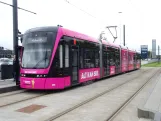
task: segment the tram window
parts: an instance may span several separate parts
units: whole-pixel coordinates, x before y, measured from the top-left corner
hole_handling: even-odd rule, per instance
[[[134,54],[134,59],[133,57],[134,62],[135,62],[137,58],[136,59],[136,54]]]
[[[95,61],[94,52],[93,50],[90,50],[90,59],[91,59],[90,63],[90,67],[93,68],[95,67],[94,64],[95,66],[94,61]]]
[[[83,68],[83,48],[81,48],[80,51],[80,68]]]
[[[107,51],[104,51],[103,54],[103,60],[104,64],[103,62],[104,66],[105,67],[107,68]]]
[[[115,56],[115,62],[116,66],[119,66],[120,64],[120,58],[119,53],[116,53]]]
[[[69,45],[65,45],[65,67],[69,67]]]
[[[90,54],[88,49],[85,49],[84,54],[84,67],[86,68],[90,68],[90,55],[89,57]]]
[[[136,56],[137,60],[140,59],[140,55],[138,53]]]
[[[113,66],[115,65],[115,59],[114,61],[115,56],[114,58],[114,52],[110,52],[110,65]]]
[[[129,61],[131,61],[132,63],[133,59],[132,55],[129,55]]]
[[[59,54],[59,47],[58,50],[57,50],[54,58],[55,64],[55,68],[59,68],[60,67]]]
[[[96,51],[95,52],[95,67],[99,67],[99,50],[98,50]]]
[[[131,60],[131,56],[129,54],[128,60],[130,61]]]
[[[139,53],[138,55],[138,59],[141,59],[141,55]]]
[[[94,59],[95,59],[94,55],[94,51],[90,49],[85,49],[84,52],[84,67],[87,68],[93,68],[94,66]]]
[[[109,52],[108,50],[107,53],[107,66],[111,65],[110,64],[110,60],[108,59],[110,59]]]
[[[60,68],[63,68],[63,46],[61,44],[59,47],[59,56],[60,64]]]

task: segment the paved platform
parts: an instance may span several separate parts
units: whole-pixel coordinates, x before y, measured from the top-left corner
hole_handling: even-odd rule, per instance
[[[153,121],[150,119],[140,118],[139,121]]]
[[[0,93],[3,93],[13,91],[18,90],[18,86],[16,86],[16,82],[13,81],[13,79],[7,79],[5,80],[0,80]]]
[[[151,91],[147,99],[144,104],[139,106],[138,111],[138,117],[141,118],[151,119],[157,121],[161,121],[161,75],[159,76],[158,77],[156,83],[153,87],[152,85],[150,92]]]

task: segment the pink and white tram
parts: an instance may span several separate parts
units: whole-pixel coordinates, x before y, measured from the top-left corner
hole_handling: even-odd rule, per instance
[[[101,45],[102,49],[100,50],[100,43],[97,39],[88,36],[74,31],[69,30],[59,26],[52,27],[44,27],[34,28],[29,30],[24,33],[23,38],[22,47],[23,45],[22,54],[22,59],[20,71],[20,87],[27,89],[39,89],[43,90],[54,89],[63,89],[67,87],[73,86],[87,81],[100,79],[109,76],[121,73],[126,72],[140,68],[140,53],[128,49],[128,48],[117,45],[103,41],[102,40]],[[100,57],[100,51],[102,52],[102,57]],[[100,72],[102,69],[102,77]],[[102,67],[99,65],[102,64]]]

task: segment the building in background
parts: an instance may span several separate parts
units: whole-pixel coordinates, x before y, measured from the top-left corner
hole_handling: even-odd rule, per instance
[[[148,59],[148,45],[141,45],[141,58],[144,59]]]
[[[0,47],[0,58],[11,58],[13,54],[13,51],[8,49],[4,49],[4,47]]]
[[[153,39],[152,42],[152,58],[156,58],[156,39]]]

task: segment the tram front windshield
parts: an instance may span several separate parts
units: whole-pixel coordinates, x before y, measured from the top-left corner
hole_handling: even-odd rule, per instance
[[[49,65],[52,52],[53,44],[54,44],[54,40],[52,40],[56,37],[54,37],[55,33],[51,32],[32,32],[24,35],[23,40],[22,46],[24,47],[22,57],[22,68],[28,68],[32,69],[41,68],[39,69],[47,68]]]

